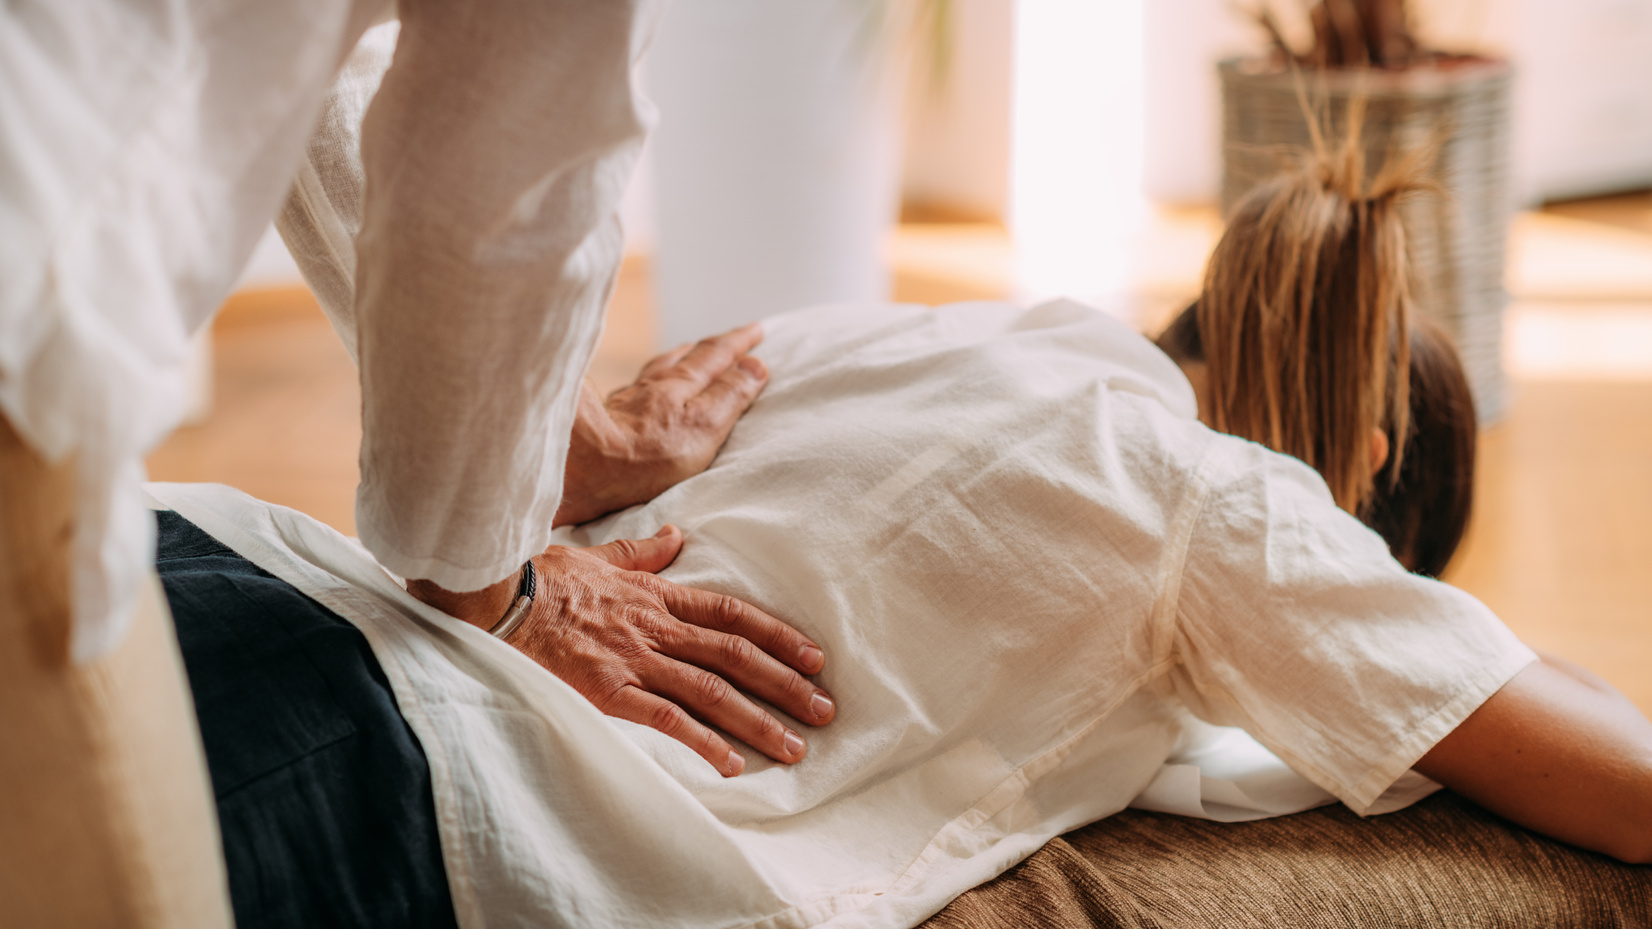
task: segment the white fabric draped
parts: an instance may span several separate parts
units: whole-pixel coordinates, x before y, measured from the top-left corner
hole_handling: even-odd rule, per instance
[[[586,700],[509,646],[415,602],[358,546],[304,517],[218,489],[163,485],[155,495],[222,541],[356,623],[366,634],[430,760],[447,866],[462,925],[715,926],[909,926],[1012,865],[1056,834],[1118,811],[1135,799],[1226,817],[1234,792],[1176,791],[1189,766],[1251,793],[1249,813],[1290,812],[1335,796],[1362,814],[1393,807],[1427,791],[1412,781],[1385,797],[1419,757],[1535,657],[1479,603],[1452,587],[1405,573],[1376,535],[1336,507],[1320,478],[1299,462],[1199,426],[1189,385],[1164,354],[1114,320],[1069,302],[1023,311],[1005,305],[839,306],[769,320],[761,349],[772,380],[710,468],[644,505],[556,537],[578,545],[648,536],[668,521],[685,529],[686,545],[666,578],[742,598],[799,627],[827,652],[820,683],[839,701],[835,723],[806,733],[810,754],[790,768],[746,750],[746,774],[725,780],[684,746],[650,729],[600,716]],[[1241,727],[1296,771],[1208,757],[1188,713]]]

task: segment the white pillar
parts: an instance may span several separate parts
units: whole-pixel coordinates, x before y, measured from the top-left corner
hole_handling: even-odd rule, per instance
[[[882,245],[897,212],[899,94],[892,91],[894,69],[883,67],[877,30],[864,21],[879,5],[853,0],[681,0],[670,9],[648,58],[648,87],[661,112],[652,143],[657,225],[656,282],[662,340],[670,346],[803,305],[833,301],[886,299],[890,285]]]
[[[1012,159],[1011,228],[1017,247],[1019,297],[1027,302],[1062,295],[1086,298],[1113,298],[1128,291],[1132,280],[1134,246],[1146,211],[1141,188],[1144,127],[1143,0],[1019,0],[1016,17],[1015,102]]]

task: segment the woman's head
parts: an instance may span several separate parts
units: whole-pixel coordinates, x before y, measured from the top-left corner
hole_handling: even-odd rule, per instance
[[[1419,573],[1439,574],[1462,536],[1471,499],[1475,419],[1456,352],[1436,328],[1410,322],[1406,247],[1398,200],[1429,185],[1403,163],[1367,184],[1358,156],[1344,152],[1262,184],[1238,205],[1209,262],[1203,294],[1160,338],[1160,346],[1181,363],[1200,363],[1200,415],[1214,428],[1298,457],[1321,473],[1338,504],[1383,533],[1396,557]]]
[[[1443,331],[1430,321],[1413,321],[1410,330],[1408,434],[1404,459],[1391,456],[1376,475],[1371,495],[1357,515],[1385,538],[1395,558],[1415,572],[1437,577],[1444,571],[1463,537],[1472,510],[1477,432],[1477,418],[1472,396],[1459,356]],[[1387,434],[1391,448],[1401,444],[1393,433]]]

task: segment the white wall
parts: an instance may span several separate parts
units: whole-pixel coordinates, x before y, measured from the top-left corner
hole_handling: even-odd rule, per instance
[[[1239,16],[1231,0],[1148,0],[1145,11],[1145,89],[1146,107],[1144,189],[1150,200],[1173,203],[1215,201],[1220,187],[1220,98],[1214,63],[1226,57],[1254,52],[1261,47],[1262,35]]]
[[[1517,166],[1527,198],[1554,199],[1652,185],[1652,0],[1521,0],[1512,22],[1511,48],[1517,69],[1516,110]]]

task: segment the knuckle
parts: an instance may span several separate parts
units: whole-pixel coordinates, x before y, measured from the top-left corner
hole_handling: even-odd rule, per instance
[[[688,725],[688,715],[679,707],[667,701],[661,701],[650,711],[646,724],[650,727],[668,736],[679,737]]]
[[[785,727],[772,716],[766,713],[760,713],[758,724],[760,731],[753,736],[755,740],[772,745],[779,746],[784,744]]]
[[[614,715],[613,711],[621,705],[621,694],[634,684],[627,675],[609,672],[601,674],[591,681],[588,688],[576,688],[584,693],[599,710],[609,715]]]
[[[815,693],[815,687],[800,675],[789,673],[784,688],[784,700],[791,704],[801,706],[807,706]]]
[[[710,607],[708,614],[714,628],[726,631],[736,626],[743,615],[742,605],[737,599],[728,595],[717,595]]]
[[[641,571],[634,571],[627,574],[626,578],[638,592],[636,609],[644,610],[655,616],[662,610],[669,582],[662,579],[656,575]]]
[[[708,729],[704,734],[702,741],[701,754],[708,758],[716,758],[726,755],[728,749],[721,739],[713,732]]]
[[[757,663],[757,648],[748,640],[735,636],[724,636],[717,646],[717,656],[721,667],[732,669],[749,669]]]
[[[612,645],[612,651],[619,664],[628,669],[640,665],[653,655],[654,651],[647,635],[640,633],[623,636]]]
[[[696,676],[694,684],[694,698],[697,706],[712,708],[721,706],[733,696],[734,688],[720,677],[709,672],[702,672]]]
[[[645,420],[650,426],[649,434],[645,438],[658,443],[662,438],[662,434],[667,434],[681,417],[684,396],[691,387],[685,381],[661,379],[658,383],[660,388],[650,393],[646,400]]]
[[[677,631],[674,623],[667,622],[657,609],[647,605],[635,604],[624,608],[621,620],[635,631],[635,643],[652,651],[658,651],[673,641]]]

